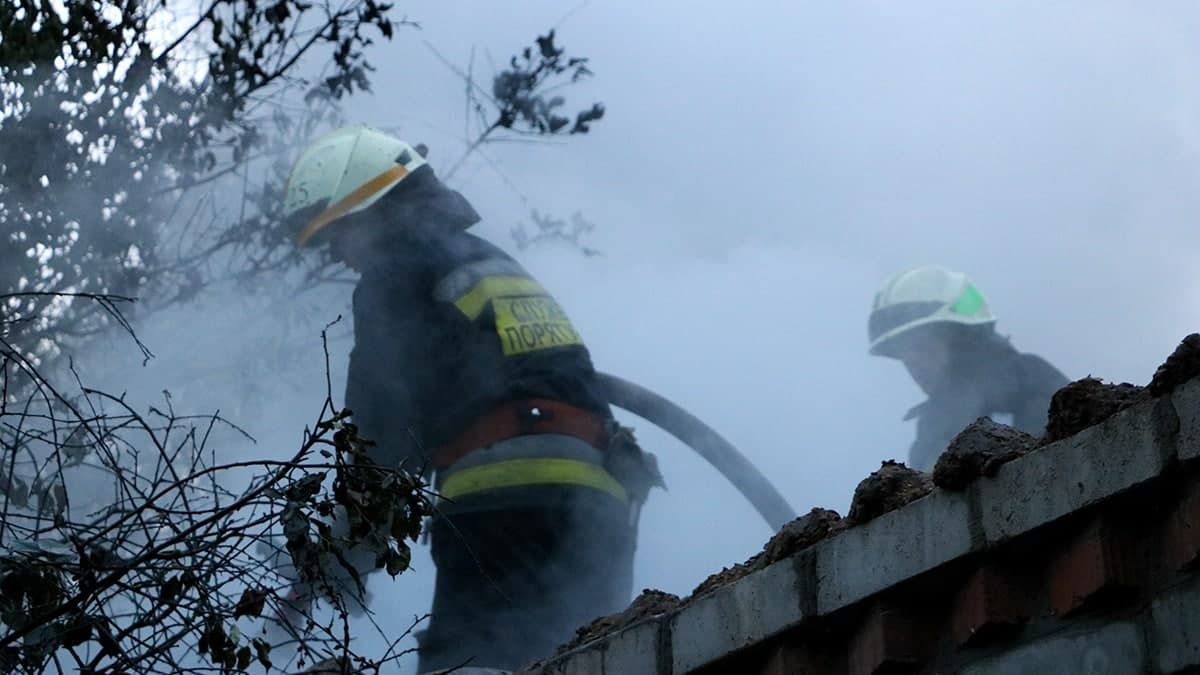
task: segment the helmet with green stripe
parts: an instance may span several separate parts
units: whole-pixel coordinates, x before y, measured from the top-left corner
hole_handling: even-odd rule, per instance
[[[337,129],[313,141],[301,154],[293,166],[287,182],[283,203],[283,214],[286,219],[300,221],[297,225],[302,226],[296,238],[298,244],[303,246],[334,221],[366,209],[426,164],[421,148],[364,125],[354,125]]]
[[[924,266],[900,272],[888,280],[876,294],[868,323],[870,353],[874,355],[890,355],[891,347],[899,336],[906,335],[921,327],[936,324],[953,324],[970,326],[992,324],[996,321],[984,297],[964,274],[939,266]]]

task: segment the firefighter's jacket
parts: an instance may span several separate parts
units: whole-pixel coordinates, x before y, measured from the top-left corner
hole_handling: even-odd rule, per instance
[[[350,359],[345,401],[363,437],[375,441],[374,460],[391,467],[403,459],[410,469],[426,467],[433,452],[459,435],[471,422],[505,402],[533,398],[562,402],[612,422],[612,412],[597,381],[589,352],[562,308],[516,261],[492,244],[461,230],[477,218],[464,199],[459,207],[424,209],[420,216],[438,221],[423,231],[443,231],[444,235],[395,241],[364,269],[353,298],[355,344]],[[449,468],[437,471],[435,487],[450,501],[442,510],[481,510],[542,505],[584,491],[629,501],[628,481],[617,481],[605,467],[605,449],[582,447],[576,439],[560,437],[564,442],[496,444],[500,451],[471,453]],[[436,199],[463,200],[457,193],[444,189]],[[384,222],[383,227],[404,227]]]
[[[1012,427],[1040,437],[1046,428],[1050,400],[1055,392],[1068,383],[1067,378],[1046,360],[1033,354],[1017,352],[1005,339],[995,336],[985,358],[974,359],[974,363],[964,365],[956,376],[949,378],[947,386],[931,394],[927,400],[908,411],[904,420],[916,419],[916,437],[909,450],[909,466],[924,471],[931,471],[939,456],[955,436],[976,419],[987,416],[1012,415]]]

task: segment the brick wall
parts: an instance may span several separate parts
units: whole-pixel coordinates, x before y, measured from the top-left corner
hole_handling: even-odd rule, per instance
[[[890,673],[1200,673],[1200,380],[1192,380],[1171,393],[1130,407],[1099,424],[1008,463],[959,491],[938,490],[910,504],[845,530],[751,574],[687,601],[678,610],[648,619],[580,647],[534,669],[544,674],[667,675],[725,673],[770,674],[825,673],[859,675]]]

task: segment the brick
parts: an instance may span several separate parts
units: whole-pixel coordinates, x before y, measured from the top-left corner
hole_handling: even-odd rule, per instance
[[[847,661],[849,675],[868,675],[916,672],[932,655],[937,639],[937,630],[928,617],[912,610],[884,605],[874,605],[851,640]]]
[[[817,612],[824,615],[860,601],[876,593],[971,552],[975,548],[982,546],[982,540],[972,536],[969,500],[963,493],[936,492],[902,508],[845,531],[815,547],[817,558]]]
[[[773,564],[695,600],[670,617],[672,660],[674,673],[685,673],[796,626],[806,615],[802,607],[813,604],[803,596],[813,594],[809,580],[802,579],[802,570],[807,560],[811,572],[812,552],[803,552],[798,555]]]
[[[1128,674],[1145,672],[1146,647],[1141,628],[1135,623],[1110,623],[1093,630],[1073,632],[1024,644],[972,662],[965,667],[954,671],[967,675],[1024,675],[1030,673]]]
[[[1166,453],[1161,446],[1174,422],[1174,416],[1151,400],[1120,412],[1103,422],[1002,466],[991,480],[976,481],[970,488],[982,506],[982,525],[988,544],[999,544],[1100,501],[1156,478],[1167,465]]]
[[[1174,508],[1164,523],[1163,540],[1163,560],[1171,571],[1193,568],[1200,562],[1200,479],[1193,478],[1180,501]]]
[[[1123,599],[1139,587],[1145,575],[1143,559],[1138,553],[1134,534],[1129,525],[1102,515],[1095,518],[1079,531],[1068,538],[1051,560],[1045,581],[1052,608],[1057,615],[1064,616],[1106,598]]]
[[[956,596],[951,614],[951,631],[956,644],[961,647],[976,647],[991,643],[1009,634],[1028,620],[1031,615],[1030,594],[1025,584],[1017,577],[999,565],[986,564],[974,572],[960,589]]]
[[[1187,585],[1155,599],[1151,606],[1150,635],[1150,651],[1153,656],[1158,672],[1173,673],[1184,671],[1193,672],[1200,667],[1200,623],[1197,619],[1200,615],[1200,579],[1195,579]]]
[[[1178,387],[1172,394],[1172,401],[1179,419],[1178,452],[1180,460],[1186,461],[1200,457],[1200,378],[1196,378]]]

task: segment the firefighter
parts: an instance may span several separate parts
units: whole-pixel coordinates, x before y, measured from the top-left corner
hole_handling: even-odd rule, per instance
[[[964,274],[938,266],[926,266],[904,271],[890,278],[876,294],[868,323],[870,354],[900,360],[914,381],[929,398],[906,413],[904,420],[916,419],[916,437],[909,450],[908,466],[929,472],[951,439],[974,420],[985,416],[1012,415],[1012,426],[1039,437],[1046,427],[1050,398],[1069,381],[1061,372],[1040,356],[1017,351],[1007,337],[995,332],[996,319],[982,294]]]
[[[314,141],[295,162],[286,187],[284,215],[299,228],[300,246],[328,245],[332,256],[360,274],[353,296],[354,341],[344,399],[362,436],[374,440],[373,461],[386,466],[429,466],[439,503],[427,529],[437,576],[428,626],[418,634],[418,673],[465,665],[511,670],[550,654],[588,620],[623,609],[632,595],[632,568],[639,512],[651,487],[662,484],[653,457],[640,449],[627,429],[616,424],[585,345],[561,306],[522,266],[496,246],[465,231],[481,218],[463,196],[439,181],[423,150],[365,125],[339,129]]]

